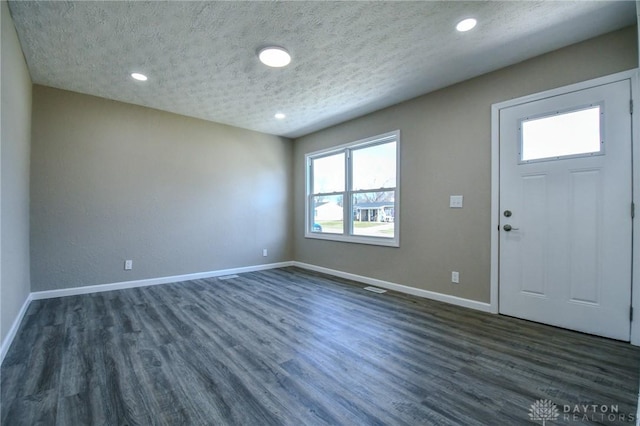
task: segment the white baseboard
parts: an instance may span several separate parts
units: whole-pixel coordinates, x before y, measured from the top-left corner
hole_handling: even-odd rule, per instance
[[[430,291],[407,286],[395,283],[358,275],[318,266],[294,261],[293,266],[314,271],[371,285],[420,297],[434,300],[485,312],[494,313],[491,304]]]
[[[229,275],[257,271],[292,266],[293,262],[283,262],[250,266],[182,275],[155,278],[106,284],[79,287],[44,291],[40,291],[31,293],[32,300],[36,300],[68,296],[86,294],[139,287],[142,287],[200,279]]]
[[[30,293],[20,310],[0,348],[0,366],[17,332],[31,301],[52,298],[93,293],[116,290],[164,284],[258,271],[292,266],[315,271],[383,288],[464,307],[486,312],[492,312],[490,304],[463,298],[415,288],[399,284],[322,267],[295,261],[282,262],[212,271],[173,276],[97,285],[35,292]]]
[[[172,283],[191,280],[215,277],[284,267],[293,266],[292,261],[283,262],[250,266],[197,273],[140,280],[62,289],[34,292],[30,293],[21,308],[0,348],[0,365],[1,365],[13,341],[31,301],[68,296],[85,294],[124,289]]]
[[[5,338],[2,342],[0,349],[0,364],[1,366],[7,353],[13,341],[20,326],[28,308],[32,300],[31,292],[27,297],[23,304]]]

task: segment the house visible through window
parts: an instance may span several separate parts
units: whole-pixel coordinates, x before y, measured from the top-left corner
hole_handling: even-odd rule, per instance
[[[370,244],[393,246],[399,246],[398,226],[399,212],[398,188],[399,180],[399,130],[327,150],[306,155],[307,167],[307,204],[306,237]]]

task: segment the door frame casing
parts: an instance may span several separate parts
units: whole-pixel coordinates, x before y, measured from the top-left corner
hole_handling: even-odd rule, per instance
[[[630,80],[631,86],[631,98],[637,107],[631,117],[632,127],[632,200],[638,208],[640,215],[640,146],[636,146],[640,140],[640,99],[638,92],[640,73],[639,69],[634,69],[529,95],[493,104],[491,111],[491,258],[490,281],[490,311],[495,314],[499,313],[499,234],[500,208],[499,204],[500,190],[500,137],[500,110],[522,104],[610,83],[626,80]],[[640,226],[636,226],[636,219],[633,218],[633,244],[632,249],[634,254],[632,261],[631,304],[634,308],[634,318],[631,322],[630,340],[632,345],[640,346],[640,255]]]

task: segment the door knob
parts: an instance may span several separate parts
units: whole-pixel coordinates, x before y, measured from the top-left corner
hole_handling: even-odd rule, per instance
[[[509,224],[505,224],[503,227],[504,231],[508,232],[513,230],[517,230],[520,228],[515,228],[513,227]]]

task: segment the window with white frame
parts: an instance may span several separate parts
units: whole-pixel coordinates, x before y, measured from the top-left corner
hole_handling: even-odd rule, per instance
[[[369,244],[399,247],[399,159],[400,131],[396,131],[325,150],[305,155],[307,167],[306,178],[306,237]]]

